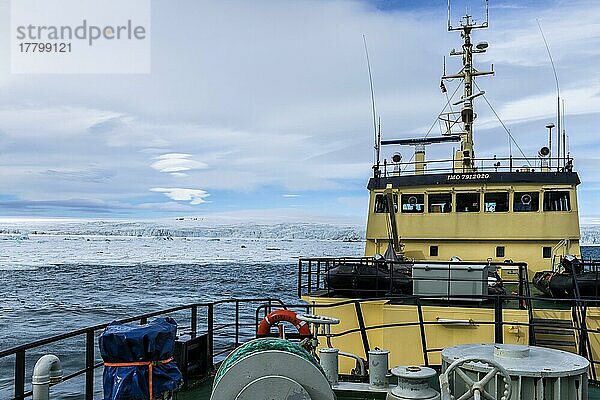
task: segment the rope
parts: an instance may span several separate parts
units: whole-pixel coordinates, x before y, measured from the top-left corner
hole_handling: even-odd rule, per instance
[[[220,379],[227,373],[227,371],[243,358],[259,352],[270,350],[278,350],[298,355],[311,363],[324,373],[320,365],[311,354],[297,344],[286,340],[275,338],[264,338],[253,340],[239,347],[231,353],[229,355],[223,362],[216,373],[213,385],[214,388]]]
[[[121,362],[109,363],[105,362],[104,365],[106,367],[120,367],[143,366],[148,366],[148,372],[149,370],[148,376],[149,398],[152,399],[153,397],[153,367],[173,361],[173,357],[168,359],[159,361],[152,361],[130,362]]]

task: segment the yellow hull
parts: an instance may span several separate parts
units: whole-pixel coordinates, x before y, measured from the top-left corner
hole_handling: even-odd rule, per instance
[[[421,306],[422,317],[419,319],[419,309],[416,305],[394,304],[384,298],[380,300],[360,301],[359,306],[363,317],[370,349],[378,348],[390,350],[390,365],[441,365],[441,349],[459,344],[495,342],[495,309],[487,308],[426,305]],[[351,332],[332,338],[332,346],[344,351],[356,354],[366,359],[365,349],[362,338],[356,304],[350,299],[304,296],[303,300],[315,306],[313,313],[337,318],[342,322],[332,327],[332,334]],[[503,342],[509,344],[529,344],[529,316],[527,310],[515,309],[502,309],[502,330]],[[594,360],[600,356],[600,307],[588,308],[586,321]],[[535,309],[532,316],[536,319],[572,321],[572,309]],[[340,372],[348,374],[355,366],[355,361],[349,358],[341,357],[340,362]],[[578,342],[578,332],[572,328],[575,345],[567,347],[557,347],[562,350],[577,352]],[[600,368],[596,365],[596,373],[600,375]],[[325,341],[321,339],[321,346],[326,347]]]

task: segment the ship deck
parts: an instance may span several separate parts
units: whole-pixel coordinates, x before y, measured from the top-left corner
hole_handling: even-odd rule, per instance
[[[209,400],[211,392],[212,379],[208,379],[197,383],[190,389],[177,393],[175,399],[178,400]],[[338,400],[376,400],[385,399],[385,393],[367,393],[343,391],[336,391],[336,396]],[[590,400],[600,400],[600,387],[593,385],[589,385],[588,398]],[[437,383],[432,380],[433,381],[429,383],[433,385]],[[439,390],[439,386],[435,388]]]
[[[179,306],[121,320],[122,323],[147,323],[150,318],[167,315],[178,318],[180,328],[184,331],[192,329],[195,334],[182,335],[180,342],[182,352],[206,346],[207,351],[197,355],[194,366],[199,368],[194,372],[187,370],[197,376],[210,376],[230,352],[255,336],[257,321],[274,309],[306,310],[310,308],[317,310],[327,309],[328,314],[333,311],[333,307],[359,304],[350,310],[361,310],[361,303],[366,306],[373,300],[332,301],[324,305],[286,304],[277,299],[264,298],[260,299],[231,299],[208,303],[196,303]],[[69,362],[70,366],[65,372],[68,376],[60,385],[71,386],[72,390],[81,390],[71,379],[80,376],[85,378],[85,398],[93,399],[101,391],[98,378],[102,362],[99,354],[94,350],[97,346],[97,337],[108,324],[101,324],[0,351],[0,359],[12,358],[15,364],[12,388],[7,389],[18,399],[31,398],[31,378],[25,364],[31,365],[39,354],[42,346],[59,346],[73,338],[83,338],[76,349],[90,355],[82,359],[77,356],[77,362]],[[382,325],[372,321],[357,331],[351,325],[344,327],[345,331],[336,332],[334,337],[344,341],[354,334],[356,340],[364,339],[362,332],[374,332],[378,329],[403,329],[403,324],[409,329],[434,330],[439,327],[429,316],[421,321],[417,320],[405,324],[400,321]],[[211,378],[196,382],[184,377],[191,385],[177,393],[175,399],[184,399],[209,400],[212,384]],[[428,363],[426,353],[439,352],[440,343],[429,344],[424,340],[423,354],[417,349],[418,354],[409,361],[405,359],[392,361],[392,365],[428,365],[439,369],[439,362],[430,358]],[[477,319],[478,323],[492,327],[486,331],[488,339],[474,343],[493,342],[496,335],[502,338],[505,325],[521,325],[512,320],[498,321],[488,315]],[[337,393],[337,399],[344,400],[385,398],[363,392],[351,391]],[[589,326],[576,325],[568,329],[587,334],[586,343],[600,334],[594,325]],[[590,399],[600,400],[600,386],[595,386],[598,381],[595,369],[590,369]],[[597,308],[597,300],[593,300],[593,307],[587,308],[588,300],[582,299],[583,306],[574,322],[581,322],[589,310]],[[507,296],[508,304],[501,301],[494,303],[502,310],[511,307],[518,308],[520,303]],[[561,303],[549,300],[541,300],[535,308],[545,307],[557,310]],[[408,301],[415,300],[408,298],[388,298],[388,302]],[[521,326],[545,326],[533,324],[531,315]],[[594,365],[598,365],[593,356],[596,352],[590,352],[586,358]],[[473,303],[463,305],[478,308],[491,306]],[[421,307],[430,300],[423,298],[416,306]],[[351,313],[348,321],[363,318]],[[354,347],[362,349],[363,342]],[[67,359],[61,352],[57,351],[58,355]],[[442,343],[441,347],[450,346]],[[352,344],[348,341],[344,346]]]

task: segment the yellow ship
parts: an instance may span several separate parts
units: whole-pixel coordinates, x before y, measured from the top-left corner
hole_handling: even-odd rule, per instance
[[[478,343],[501,343],[545,346],[580,354],[591,360],[590,377],[594,379],[600,370],[597,361],[600,354],[600,316],[596,266],[581,262],[577,191],[580,181],[559,125],[547,124],[549,139],[533,157],[476,157],[474,141],[475,103],[487,100],[474,79],[494,74],[493,70],[484,72],[475,67],[474,56],[487,51],[487,42],[473,43],[473,31],[488,27],[488,21],[478,25],[468,14],[458,26],[452,26],[449,19],[448,30],[461,32],[462,47],[449,53],[462,59],[460,70],[454,74],[443,74],[441,88],[446,92],[445,81],[460,81],[463,95],[456,99],[448,98],[448,111],[438,115],[444,129],[439,137],[381,140],[381,133],[376,134],[374,172],[367,185],[370,195],[364,258],[306,258],[299,261],[298,295],[312,307],[312,313],[338,318],[342,324],[332,326],[330,347],[345,349],[365,359],[372,348],[390,349],[391,365],[441,365],[441,349],[459,344]],[[456,147],[447,159],[430,160],[425,157],[427,146],[454,142]],[[391,160],[380,160],[381,146],[412,146],[411,159],[404,162],[399,152],[391,153]],[[340,365],[341,372],[350,373],[357,365],[353,357],[345,357]]]

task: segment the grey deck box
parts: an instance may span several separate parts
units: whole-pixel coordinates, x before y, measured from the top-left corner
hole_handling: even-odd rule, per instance
[[[488,277],[489,265],[478,265],[456,264],[450,263],[444,264],[414,263],[412,273],[413,281],[413,294],[421,296],[430,296],[447,300],[482,301],[484,298],[476,296],[484,296],[488,294]],[[474,296],[470,298],[459,297],[464,295]]]

